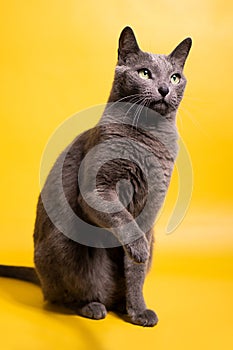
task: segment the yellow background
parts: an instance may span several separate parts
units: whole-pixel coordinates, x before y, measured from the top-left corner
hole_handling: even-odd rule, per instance
[[[175,172],[163,213],[157,225],[157,244],[154,264],[145,286],[145,296],[148,306],[156,310],[160,319],[158,326],[152,329],[145,329],[125,323],[111,312],[105,320],[97,322],[66,314],[60,310],[44,309],[40,289],[24,282],[0,279],[1,348],[5,350],[34,349],[90,349],[105,350],[126,349],[233,349],[232,254],[233,245],[232,230],[232,197],[233,193],[232,178],[233,123],[232,119],[233,1],[207,0],[175,1],[133,0],[115,1],[33,0],[10,0],[1,2],[0,40],[1,118],[1,192],[0,263],[32,265],[32,235],[37,197],[39,192],[39,172],[42,153],[49,138],[56,128],[68,117],[81,110],[106,101],[111,87],[115,63],[118,37],[121,30],[127,24],[134,29],[142,49],[156,53],[169,53],[181,40],[190,35],[193,39],[193,46],[185,68],[188,84],[184,100],[179,111],[178,120],[179,131],[188,147],[192,159],[194,175],[194,189],[191,203],[184,221],[172,235],[165,235],[165,229],[177,192],[177,176]],[[95,123],[95,119],[86,122],[88,126]]]

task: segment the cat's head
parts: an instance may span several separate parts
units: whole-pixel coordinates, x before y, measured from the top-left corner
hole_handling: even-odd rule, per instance
[[[124,101],[127,96],[131,98],[127,100],[133,103],[137,102],[151,108],[162,115],[166,115],[173,111],[176,111],[182,99],[186,83],[186,80],[183,74],[183,68],[193,41],[189,37],[184,40],[168,55],[161,55],[148,53],[140,50],[133,31],[130,27],[125,27],[122,32],[119,39],[118,58],[118,62],[116,67],[115,76],[111,99]]]

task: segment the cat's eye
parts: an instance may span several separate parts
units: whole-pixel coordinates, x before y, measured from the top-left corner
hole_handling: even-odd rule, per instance
[[[147,79],[151,79],[151,73],[148,69],[144,68],[139,70],[138,69],[138,73],[140,77],[141,78],[147,80]]]
[[[174,86],[175,85],[179,84],[181,78],[180,74],[176,73],[177,74],[173,74],[171,77],[171,82]]]

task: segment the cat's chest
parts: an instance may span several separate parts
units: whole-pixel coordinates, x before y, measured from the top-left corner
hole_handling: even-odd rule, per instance
[[[177,153],[176,137],[165,137],[168,135],[154,135],[150,133],[140,132],[142,131],[136,129],[131,132],[132,133],[121,135],[115,144],[118,150],[118,156],[120,168],[123,172],[128,173],[128,176],[131,181],[135,180],[134,182],[138,181],[141,185],[145,182],[152,191],[156,185],[160,187],[163,183],[165,187],[168,187],[174,164]],[[164,141],[162,137],[162,136],[164,136]]]
[[[169,185],[172,173],[174,166],[175,159],[174,158],[163,145],[158,142],[151,147],[148,147],[140,145],[139,149],[134,151],[134,161],[133,159],[134,166],[133,171],[130,175],[131,182],[134,186],[134,197],[136,203],[139,196],[145,196],[149,193],[153,193],[154,198],[158,195],[165,194]]]
[[[165,151],[156,149],[156,153],[151,149],[144,148],[145,145],[139,147],[134,149],[133,157],[128,161],[122,159],[118,161],[118,165],[114,171],[114,167],[112,168],[115,175],[112,185],[112,189],[116,188],[118,193],[119,199],[134,217],[138,217],[145,207],[147,207],[147,215],[157,213],[163,202],[170,182],[170,180],[174,165],[174,159]]]
[[[117,124],[100,125],[86,135],[88,140],[85,148],[84,166],[82,166],[82,178],[89,190],[91,182],[97,188],[103,196],[108,196],[109,191],[118,192],[120,199],[126,206],[131,202],[135,208],[139,202],[139,208],[147,198],[148,194],[152,194],[153,198],[160,202],[164,197],[169,184],[173,168],[177,150],[176,141],[176,134],[168,134],[159,132],[154,134],[139,128],[134,128],[129,125]]]
[[[117,192],[120,200],[129,210],[136,217],[141,210],[150,196],[152,202],[161,203],[164,199],[170,180],[174,164],[176,152],[176,141],[170,142],[169,147],[159,140],[159,138],[152,135],[143,134],[138,131],[126,134],[118,133],[105,138],[99,145],[105,145],[105,149],[101,147],[107,161],[102,165],[98,173],[97,180],[98,187],[102,189],[101,192],[106,193],[110,189]]]

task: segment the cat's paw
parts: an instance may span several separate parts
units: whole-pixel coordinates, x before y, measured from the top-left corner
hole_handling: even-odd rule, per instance
[[[80,315],[85,317],[97,320],[105,318],[107,314],[107,311],[104,305],[98,302],[92,302],[88,304],[87,304],[80,309],[79,312]]]
[[[148,243],[145,237],[140,237],[140,238],[133,242],[125,245],[125,249],[128,254],[132,260],[133,259],[136,263],[144,263],[148,260],[149,256],[149,250]]]
[[[145,327],[151,327],[155,326],[158,322],[158,318],[156,314],[153,310],[147,309],[142,312],[134,315],[130,317],[131,322],[134,324]]]

